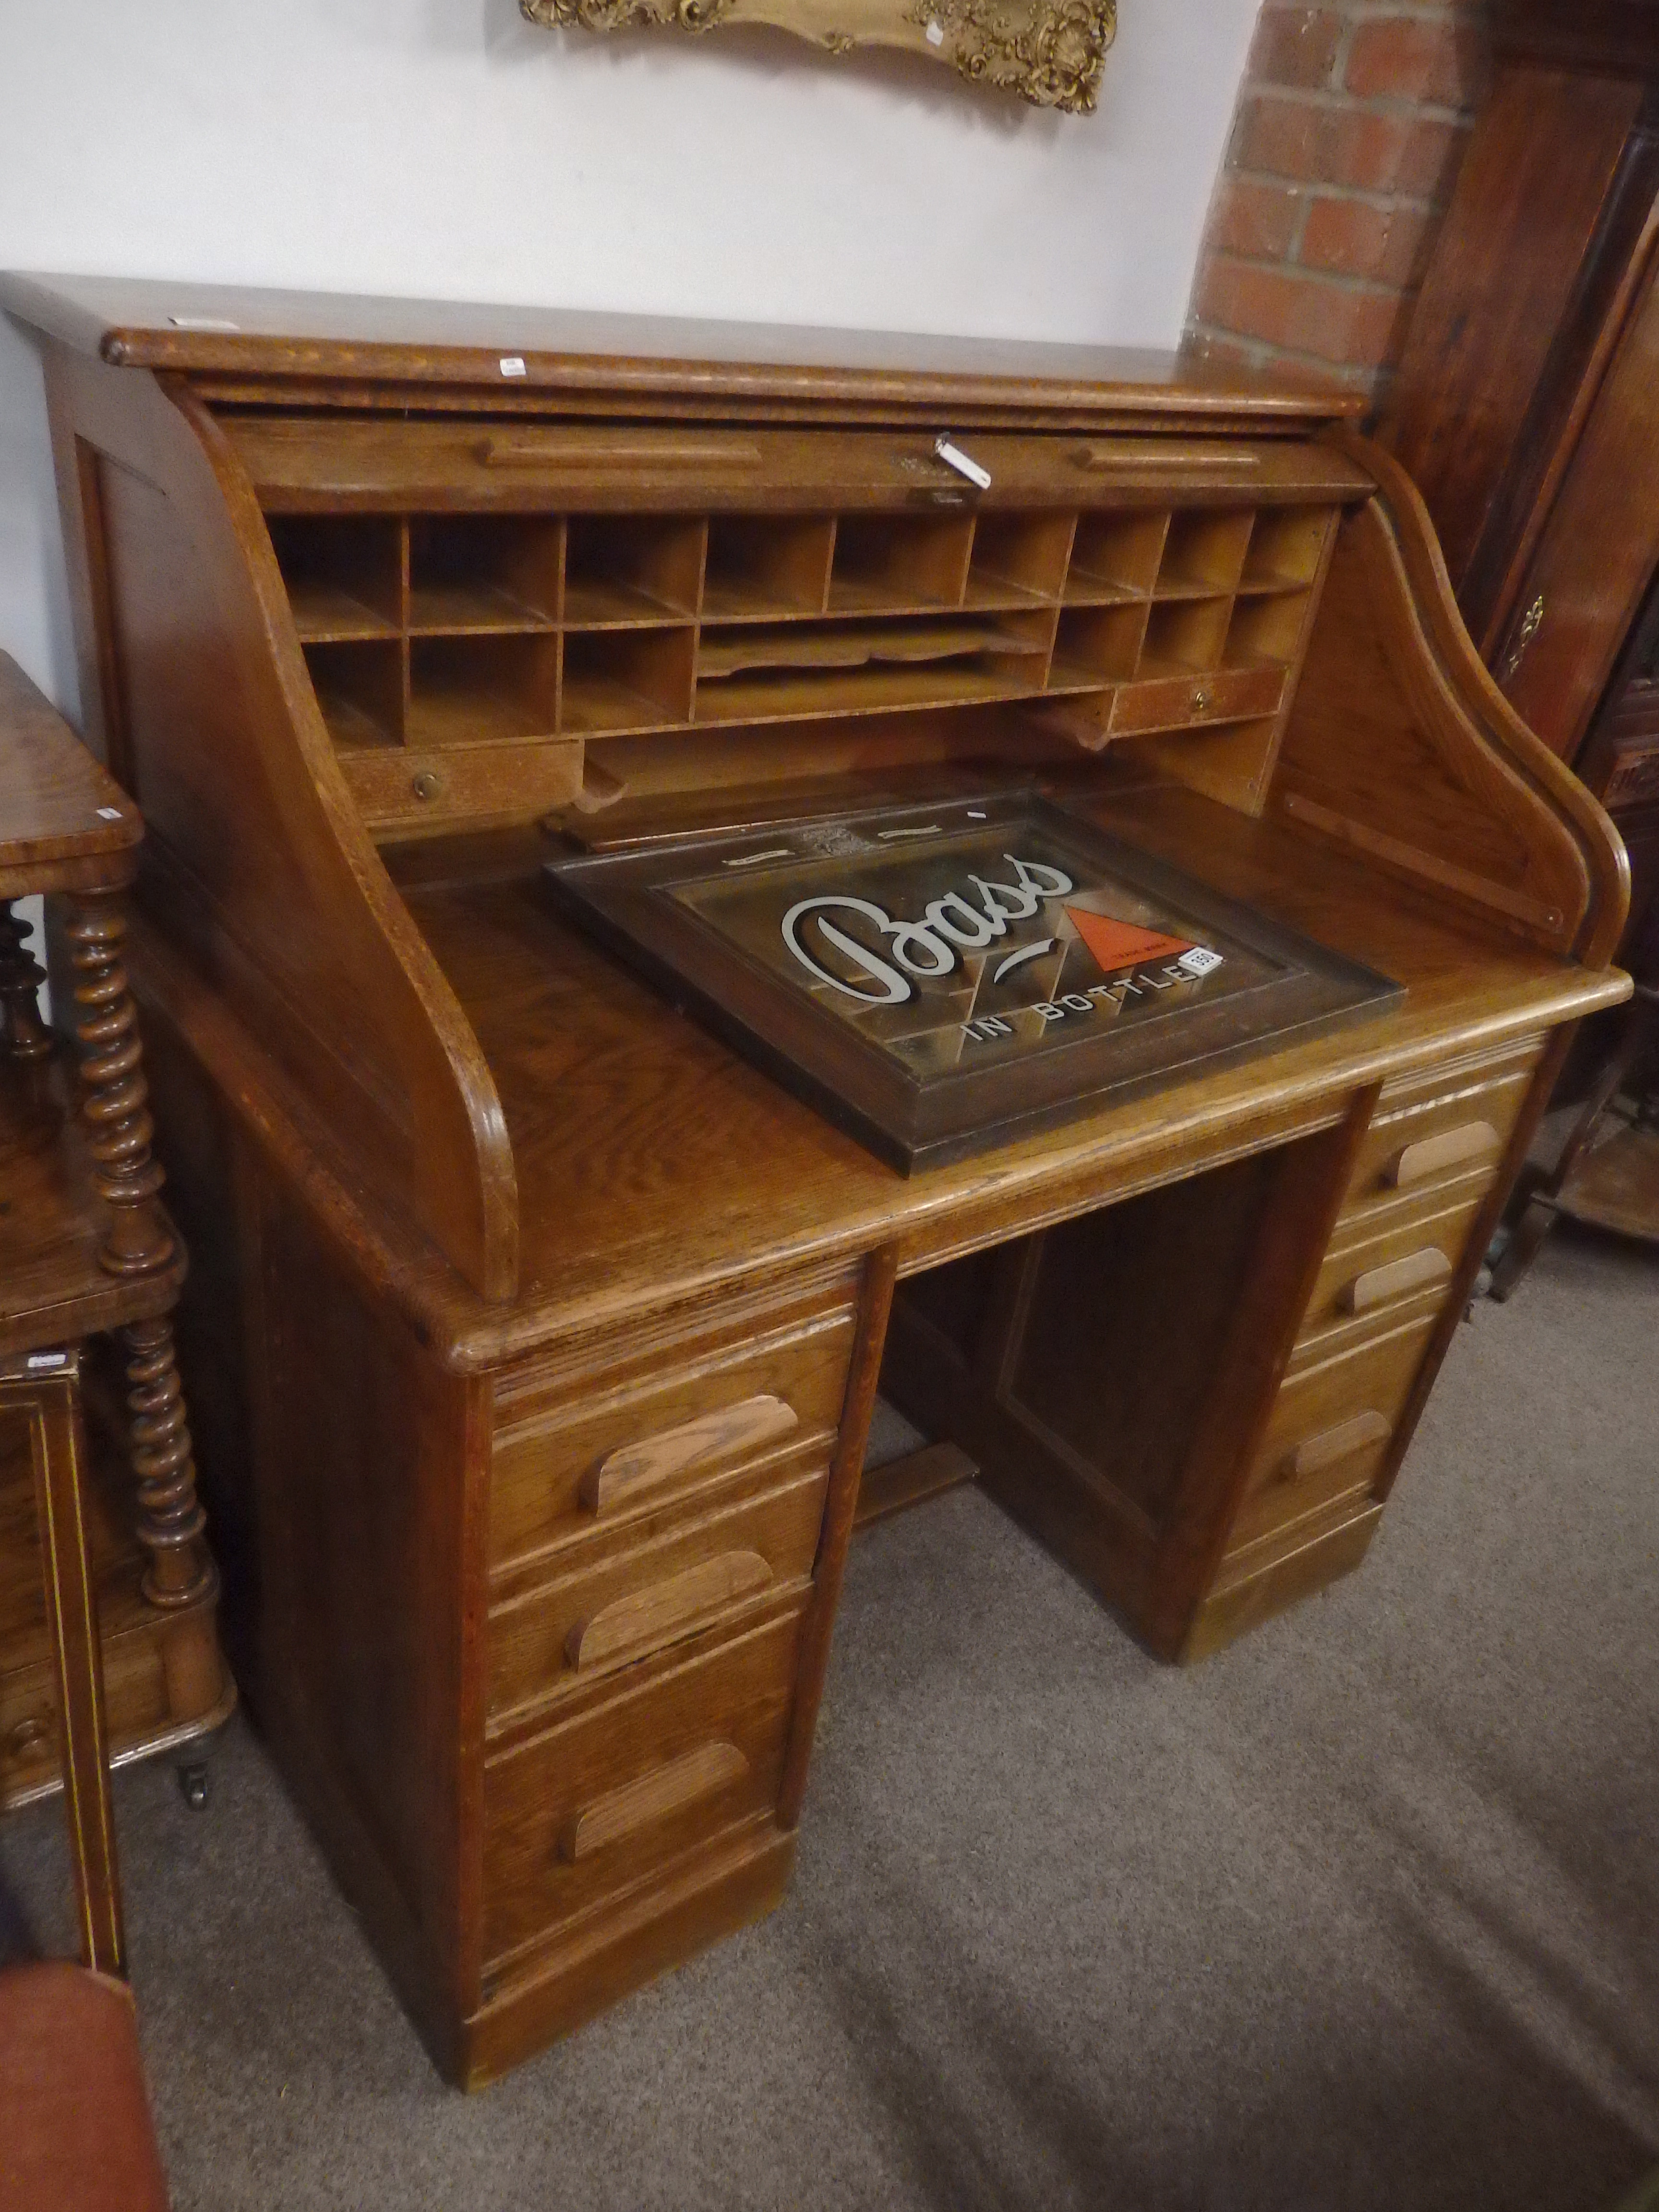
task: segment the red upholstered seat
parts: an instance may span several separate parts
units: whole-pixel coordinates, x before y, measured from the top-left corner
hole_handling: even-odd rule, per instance
[[[154,2135],[141,2063],[131,1995],[124,1983],[70,1961],[52,1960],[0,1972],[0,2212],[167,2212],[167,2186]]]

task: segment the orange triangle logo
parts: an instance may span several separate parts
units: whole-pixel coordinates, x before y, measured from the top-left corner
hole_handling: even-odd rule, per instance
[[[1139,925],[1067,906],[1064,910],[1101,970],[1108,974],[1164,957],[1175,957],[1191,949],[1193,941],[1154,931]]]

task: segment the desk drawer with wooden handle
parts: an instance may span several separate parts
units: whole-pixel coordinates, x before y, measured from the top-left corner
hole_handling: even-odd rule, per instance
[[[491,1554],[496,1567],[629,1526],[681,1505],[736,1470],[767,1461],[786,1445],[821,1443],[826,1461],[841,1413],[853,1337],[851,1308],[836,1308],[790,1328],[678,1355],[671,1347],[657,1370],[622,1389],[504,1409],[498,1421],[492,1464]]]
[[[489,1620],[489,1711],[492,1726],[515,1725],[544,1700],[651,1658],[718,1624],[741,1626],[760,1601],[808,1589],[817,1548],[830,1467],[823,1449],[793,1455],[786,1480],[720,1510],[680,1520],[653,1540],[596,1554],[584,1546],[558,1574],[492,1606]]]
[[[1229,1536],[1230,1554],[1301,1518],[1349,1492],[1364,1489],[1376,1473],[1428,1345],[1434,1323],[1432,1316],[1415,1316],[1403,1326],[1291,1377],[1282,1385]]]
[[[707,1649],[693,1645],[679,1664],[651,1669],[643,1680],[618,1677],[617,1694],[486,1760],[484,1784],[484,1950],[494,1963],[592,1905],[663,1871],[732,1826],[776,1807],[796,1673],[802,1608],[798,1606],[743,1635]]]
[[[1408,1312],[1431,1316],[1440,1310],[1465,1249],[1482,1194],[1457,1188],[1454,1204],[1390,1224],[1377,1235],[1356,1239],[1339,1237],[1327,1255],[1300,1326],[1292,1371],[1392,1328]]]
[[[1483,1171],[1487,1179],[1498,1167],[1529,1086],[1540,1049],[1536,1039],[1490,1059],[1384,1087],[1357,1155],[1345,1203],[1345,1217]]]

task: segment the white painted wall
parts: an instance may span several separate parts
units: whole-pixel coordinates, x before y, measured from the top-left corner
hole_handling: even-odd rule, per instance
[[[523,24],[510,0],[0,0],[0,267],[151,276],[933,331],[1173,346],[1179,336],[1206,210],[1256,9],[1256,0],[1123,0],[1098,113],[1090,118],[1050,115],[964,87],[938,66],[876,56],[833,63],[781,37],[554,34]],[[0,322],[0,642],[73,714],[77,703],[39,374],[27,343]]]

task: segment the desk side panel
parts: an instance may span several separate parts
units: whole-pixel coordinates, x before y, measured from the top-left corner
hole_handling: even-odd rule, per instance
[[[1616,944],[1628,902],[1628,860],[1607,815],[1514,713],[1479,659],[1455,605],[1442,556],[1419,495],[1399,466],[1376,447],[1342,438],[1375,471],[1380,492],[1343,521],[1275,777],[1270,807],[1298,829],[1340,843],[1455,915],[1468,915],[1589,966],[1604,965]]]
[[[144,809],[152,833],[144,872],[145,898],[249,1018],[352,1152],[365,1181],[418,1223],[471,1282],[489,1297],[509,1296],[517,1280],[517,1212],[511,1153],[493,1081],[468,1023],[357,821],[293,638],[274,554],[251,486],[216,423],[187,391],[167,392],[152,377],[55,355],[47,357],[60,483],[72,488],[65,527],[78,532],[82,667],[96,672],[96,702],[88,711],[112,768]]]
[[[161,1002],[146,1004],[154,1091],[170,1146],[171,1192],[194,1255],[180,1311],[180,1339],[200,1385],[192,1401],[201,1480],[224,1557],[228,1640],[239,1680],[296,1799],[441,2069],[460,2070],[459,2023],[479,2002],[480,1797],[484,1715],[484,1582],[491,1414],[489,1382],[448,1375],[343,1249],[326,1237],[303,1191],[265,1153]]]

